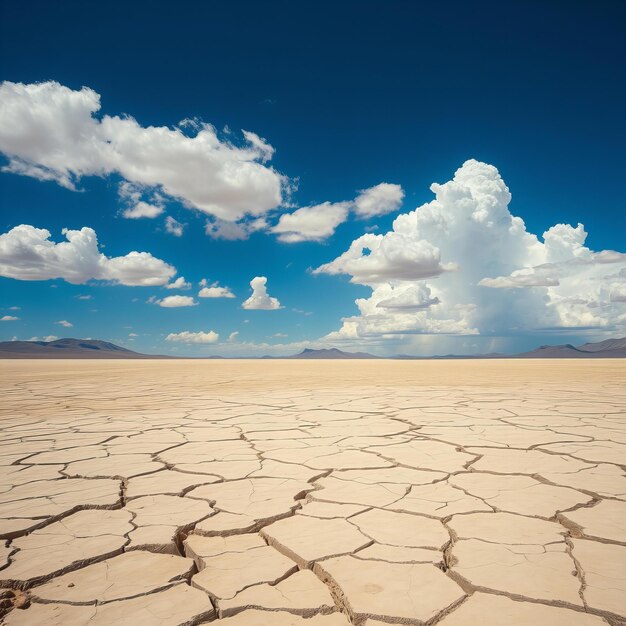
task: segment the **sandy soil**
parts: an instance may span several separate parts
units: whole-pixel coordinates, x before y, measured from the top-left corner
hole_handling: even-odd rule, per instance
[[[621,624],[626,616],[626,360],[368,361],[36,361],[0,361],[0,610],[6,625],[175,625],[217,622],[229,626],[328,626],[402,624],[561,626]]]

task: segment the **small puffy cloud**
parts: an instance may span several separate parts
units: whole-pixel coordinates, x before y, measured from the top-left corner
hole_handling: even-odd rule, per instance
[[[132,207],[124,210],[122,214],[125,218],[131,219],[148,218],[154,218],[162,214],[164,210],[163,207],[158,206],[142,201],[140,201]]]
[[[139,336],[137,333],[131,332],[128,336],[133,339]]]
[[[417,239],[403,232],[393,232],[383,235],[365,234],[353,242],[348,251],[333,261],[314,270],[313,274],[351,274],[351,282],[367,285],[372,285],[391,280],[419,280],[437,276],[446,271],[454,270],[458,267],[454,263],[442,264],[440,249],[424,239]]]
[[[396,211],[400,208],[405,195],[401,186],[396,184],[385,183],[381,183],[373,187],[360,191],[358,196],[354,199],[354,211],[359,217],[366,218],[385,214]]]
[[[179,222],[171,216],[167,216],[165,222],[165,228],[167,232],[177,237],[181,237],[185,228],[185,224]]]
[[[56,322],[54,322],[58,325],[62,326],[66,328],[72,328],[73,326],[74,325],[70,322],[66,320],[60,320]]]
[[[198,304],[192,296],[171,295],[173,296],[168,296],[162,299],[157,299],[153,300],[153,303],[161,307],[168,308],[189,307],[191,306],[195,306]]]
[[[250,283],[253,293],[242,305],[242,308],[252,310],[274,310],[282,308],[280,302],[275,298],[268,295],[266,286],[267,282],[267,278],[263,276],[253,278]]]
[[[215,218],[207,220],[205,227],[205,234],[213,239],[218,239],[232,241],[246,240],[253,233],[267,228],[267,221],[261,217],[260,218],[250,219],[234,222]]]
[[[181,276],[174,281],[164,286],[167,289],[178,289],[185,290],[191,288],[191,284],[185,280],[185,278]]]
[[[334,203],[328,202],[300,208],[291,213],[281,215],[277,223],[269,230],[277,235],[279,240],[286,243],[297,243],[307,241],[322,241],[333,235],[337,227],[348,219],[351,210],[358,216],[364,219],[398,210],[404,197],[404,191],[400,185],[387,183],[381,183],[373,187],[361,190],[354,200]]]
[[[31,341],[35,342],[37,341],[50,342],[55,341],[59,339],[59,337],[53,335],[49,335],[42,338],[40,338],[36,336],[31,337],[26,341]]]
[[[4,315],[4,316],[0,318],[0,321],[5,321],[3,322],[10,321],[16,321],[20,319],[19,317],[15,316],[8,315]]]
[[[239,331],[234,331],[230,333],[228,339],[229,342],[235,342],[239,334]]]
[[[166,336],[166,341],[193,344],[211,344],[216,343],[219,339],[219,334],[213,331],[203,332],[197,332],[184,331],[177,333],[171,333]]]
[[[119,184],[118,193],[120,200],[126,207],[122,213],[123,217],[129,219],[154,218],[163,213],[164,209],[162,197],[157,193],[150,193],[149,189],[147,192],[151,197],[149,202],[142,199],[146,191],[142,186],[127,182]]]
[[[108,257],[99,251],[97,236],[93,229],[85,227],[79,230],[62,229],[67,241],[56,243],[50,240],[51,233],[47,230],[24,224],[13,228],[0,236],[0,276],[23,280],[44,280],[60,278],[72,284],[83,284],[92,279],[108,281],[127,286],[157,286],[166,284],[176,273],[176,269],[170,265],[146,252],[131,252],[124,256],[116,257]]]
[[[334,233],[337,226],[346,220],[349,212],[350,203],[346,202],[335,203],[325,202],[318,205],[300,208],[292,213],[281,215],[277,224],[270,231],[278,235],[279,240],[288,243],[294,243],[308,241],[320,241],[329,237]]]
[[[231,288],[221,286],[216,282],[210,285],[209,286],[204,278],[200,284],[202,287],[198,294],[199,297],[204,298],[234,298],[235,296],[230,289]]]
[[[73,190],[83,177],[119,175],[127,182],[145,191],[157,191],[169,198],[180,200],[184,206],[229,221],[236,221],[247,215],[262,215],[282,204],[286,179],[267,164],[273,153],[273,148],[255,133],[244,131],[242,145],[238,146],[219,137],[213,126],[197,121],[185,121],[175,127],[143,126],[130,115],[99,115],[100,95],[88,87],[74,90],[52,81],[26,84],[5,81],[0,86],[0,151],[9,159],[4,171],[54,182]],[[145,207],[138,211],[147,217]]]
[[[88,294],[82,294],[75,296],[76,299],[83,300],[91,300],[92,298],[92,296]]]

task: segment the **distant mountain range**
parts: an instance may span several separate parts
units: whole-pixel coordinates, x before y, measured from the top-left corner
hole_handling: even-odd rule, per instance
[[[0,342],[0,358],[57,358],[78,359],[83,358],[136,359],[159,358],[169,358],[143,354],[121,347],[109,342],[98,340],[65,338],[52,341],[20,341]]]
[[[587,343],[577,347],[570,344],[566,344],[553,346],[545,345],[528,352],[516,355],[519,358],[626,358],[626,338],[617,338],[595,343]]]
[[[377,359],[378,357],[368,353],[360,352],[352,353],[342,351],[336,348],[324,349],[310,349],[306,348],[300,353],[286,358],[293,359]]]
[[[170,356],[141,354],[105,341],[86,339],[65,338],[48,342],[42,341],[18,341],[0,342],[0,358],[72,358],[135,359],[180,358]],[[595,343],[587,343],[577,347],[570,344],[541,346],[531,351],[514,355],[496,354],[474,355],[446,355],[426,357],[418,357],[407,355],[399,355],[387,358],[402,360],[432,359],[523,358],[626,358],[626,337],[605,340]],[[385,358],[362,352],[351,353],[334,348],[328,349],[304,349],[301,353],[286,357],[260,357],[264,359],[278,358],[318,360],[327,359],[339,360],[356,359],[372,359]],[[205,358],[217,359],[225,357],[212,356]]]

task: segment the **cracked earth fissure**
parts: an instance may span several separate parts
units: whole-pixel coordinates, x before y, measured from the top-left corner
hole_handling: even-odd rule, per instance
[[[149,624],[158,604],[163,625],[198,624],[206,620],[242,625],[256,611],[316,623],[366,625],[369,619],[392,624],[452,624],[481,603],[511,602],[512,610],[536,612],[548,624],[552,615],[596,616],[615,626],[626,619],[626,475],[625,391],[611,379],[591,384],[583,394],[579,387],[415,386],[326,387],[260,388],[252,396],[231,376],[207,383],[189,376],[168,387],[157,377],[138,378],[113,372],[96,380],[86,371],[60,395],[49,376],[2,379],[7,411],[0,426],[5,434],[0,451],[0,531],[5,543],[0,556],[0,586],[25,592],[26,602],[3,597],[0,608],[9,626],[20,624],[20,615],[50,623],[50,611],[65,611],[63,620],[105,626],[122,609]],[[132,590],[142,574],[121,559],[153,555],[151,588]],[[113,599],[81,601],[91,584]],[[81,574],[67,591],[55,590],[55,581]],[[185,564],[188,573],[172,578],[167,569]]]

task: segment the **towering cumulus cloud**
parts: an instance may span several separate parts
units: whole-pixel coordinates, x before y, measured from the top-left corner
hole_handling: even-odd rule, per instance
[[[359,340],[410,334],[462,334],[509,335],[540,330],[572,329],[624,330],[626,326],[625,288],[626,274],[626,254],[612,251],[594,252],[585,246],[586,233],[583,226],[555,225],[543,234],[543,241],[527,230],[522,219],[511,214],[508,207],[511,195],[496,167],[470,159],[455,174],[454,179],[444,184],[432,184],[434,200],[396,218],[391,231],[381,235],[367,234],[355,240],[347,251],[334,260],[316,269],[314,273],[347,274],[352,282],[371,287],[370,297],[356,300],[360,315],[344,319],[340,330],[330,334],[327,339]]]
[[[162,211],[159,200],[150,204],[141,201],[142,194],[153,197],[156,190],[167,196],[178,199],[185,205],[222,220],[235,221],[246,215],[261,215],[281,204],[285,178],[266,164],[275,150],[255,133],[243,131],[243,145],[237,146],[219,138],[213,126],[193,120],[185,120],[175,127],[143,127],[130,116],[97,116],[100,106],[100,95],[87,87],[75,91],[56,82],[29,84],[5,82],[0,85],[0,151],[10,159],[5,171],[52,181],[73,190],[83,176],[118,174],[129,184],[122,187],[122,196],[132,190],[135,198],[124,214],[129,218],[154,217]]]
[[[269,295],[267,291],[267,278],[263,276],[256,276],[249,282],[252,289],[252,295],[242,303],[242,308],[252,310],[274,310],[282,308],[282,307],[278,299]]]

